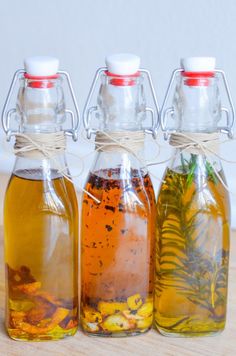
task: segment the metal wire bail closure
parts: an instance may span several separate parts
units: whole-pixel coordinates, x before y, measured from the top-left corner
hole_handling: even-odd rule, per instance
[[[16,108],[8,109],[9,104],[14,90],[17,82],[26,72],[23,68],[15,72],[5,101],[1,117],[3,130],[6,134],[7,141],[10,141],[11,137],[18,132],[11,129],[11,121],[12,115],[16,115]],[[58,71],[58,75],[65,77],[72,99],[74,106],[76,116],[73,111],[65,108],[65,113],[70,116],[71,120],[71,128],[64,131],[67,136],[71,136],[75,142],[78,138],[78,131],[80,123],[80,114],[77,102],[74,91],[69,74],[65,71]]]
[[[226,114],[226,126],[219,126],[218,131],[222,133],[227,134],[230,139],[233,138],[233,133],[232,129],[234,125],[235,117],[235,111],[233,102],[227,79],[225,74],[223,70],[219,70],[215,69],[213,73],[217,73],[221,76],[228,99],[230,107],[230,110],[224,107],[221,107],[221,112]],[[185,70],[181,68],[178,69],[174,70],[171,76],[167,89],[162,107],[160,113],[160,119],[161,127],[165,134],[164,135],[165,139],[168,139],[170,133],[177,131],[170,129],[167,125],[168,115],[174,115],[174,108],[170,107],[166,108],[170,93],[172,87],[177,75]]]
[[[92,118],[92,113],[97,112],[98,110],[98,105],[90,106],[95,90],[98,81],[101,75],[108,71],[108,67],[100,67],[96,72],[90,88],[83,112],[83,119],[84,127],[87,133],[87,138],[91,138],[92,134],[96,134],[97,129],[90,127],[90,123]],[[156,138],[157,134],[157,131],[159,127],[159,106],[157,100],[155,91],[152,79],[149,71],[144,69],[139,69],[139,72],[146,76],[150,87],[155,109],[154,111],[151,107],[145,107],[145,112],[150,113],[151,117],[152,124],[150,128],[145,128],[144,131],[149,134],[152,134],[153,138]]]

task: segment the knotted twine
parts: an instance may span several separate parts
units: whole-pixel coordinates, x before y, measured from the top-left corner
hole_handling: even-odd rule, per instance
[[[14,147],[14,154],[21,157],[26,157],[34,159],[46,158],[54,160],[58,173],[62,174],[63,177],[73,183],[72,178],[65,169],[58,166],[58,161],[54,158],[58,155],[64,153],[66,146],[66,137],[64,131],[49,133],[16,133],[15,135],[16,139]],[[142,150],[144,145],[145,135],[144,131],[113,131],[109,132],[98,131],[95,140],[95,150],[99,152],[130,152],[141,161],[141,159],[138,155],[138,151]],[[80,187],[82,190],[98,203],[100,203],[100,201],[90,193],[84,189]],[[75,155],[76,157],[80,158],[79,156]]]
[[[143,149],[144,145],[145,135],[144,131],[112,131],[108,132],[102,131],[97,131],[95,139],[95,150],[101,152],[119,152],[119,153],[127,151],[137,156],[139,151]]]
[[[21,157],[35,158],[36,159],[45,157],[50,159],[64,152],[66,148],[66,137],[63,131],[58,132],[50,133],[26,133],[28,134],[20,133],[15,133],[16,139],[14,147],[14,154]]]
[[[178,132],[170,134],[169,144],[177,149],[180,149],[183,153],[183,151],[187,152],[191,154],[200,155],[205,155],[205,157],[209,159],[209,156],[212,155],[220,159],[220,160],[232,163],[236,163],[236,162],[227,160],[219,155],[220,135],[218,132],[208,133],[179,132]],[[212,167],[217,177],[227,191],[229,191],[229,189],[222,178],[219,173],[216,169],[212,163]],[[175,153],[170,159],[174,158],[176,155]],[[228,142],[229,140],[224,141]]]
[[[49,133],[27,133],[27,135],[23,133],[17,133],[14,149],[14,153],[18,156],[24,157],[39,158],[45,157],[51,159],[55,159],[55,156],[65,151],[66,147],[66,138],[64,132],[60,131],[61,132]],[[166,160],[152,163],[141,158],[138,153],[140,151],[144,148],[145,134],[141,129],[140,131],[112,131],[108,132],[102,131],[97,132],[95,140],[95,150],[99,152],[130,152],[142,163],[146,166],[161,164],[169,161],[177,155],[175,154]],[[203,154],[207,158],[211,155],[215,156],[224,161],[231,163],[236,163],[223,158],[219,155],[220,133],[203,133],[177,132],[170,135],[169,144],[177,149],[197,155]],[[212,165],[213,170],[225,189],[229,190],[227,186],[222,179],[215,167]],[[59,167],[58,172],[62,174],[65,178],[72,182],[72,177],[64,170]],[[91,194],[82,188],[81,189],[98,203],[101,202]],[[161,146],[156,143],[159,147]]]
[[[46,133],[26,133],[28,134],[20,133],[15,134],[16,139],[14,147],[14,154],[17,156],[30,158],[35,159],[40,159],[45,158],[53,160],[57,169],[58,173],[73,184],[72,176],[68,174],[67,168],[61,168],[55,156],[62,154],[66,148],[66,137],[64,131],[58,131],[60,132]],[[83,188],[78,187],[98,203],[100,203],[100,201],[90,193]],[[80,158],[79,156],[76,157]]]
[[[140,151],[143,151],[146,137],[144,130],[132,131],[122,130],[124,131],[97,131],[95,139],[95,151],[100,152],[122,153],[127,152],[131,153],[142,165],[142,167],[146,167],[150,164],[142,156],[141,158]],[[152,140],[155,144],[158,149],[156,154],[155,154],[154,158],[159,156],[160,150],[160,146],[156,140]],[[158,180],[163,181],[159,177],[155,176],[152,172],[149,172],[152,176]],[[82,137],[87,141],[89,140],[85,137]],[[159,162],[155,162],[155,164],[161,164]]]
[[[195,133],[185,132],[187,133],[180,132],[170,134],[169,144],[174,147],[185,151],[189,153],[198,155],[206,153],[204,152],[209,152],[215,155],[217,155],[219,151],[219,145],[220,135],[218,132],[210,133]]]

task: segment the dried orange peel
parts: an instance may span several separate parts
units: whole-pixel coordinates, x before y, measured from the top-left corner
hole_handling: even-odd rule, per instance
[[[92,332],[94,333],[103,331],[109,333],[129,330],[140,329],[140,332],[144,331],[152,326],[153,312],[153,297],[148,297],[143,300],[139,292],[127,298],[127,302],[115,302],[99,301],[96,309],[90,306],[84,306],[82,309],[82,326],[85,331]]]
[[[63,308],[57,308],[56,312],[53,314],[52,318],[48,320],[47,324],[45,326],[41,326],[33,325],[24,321],[23,320],[19,318],[15,320],[17,321],[16,326],[19,328],[23,331],[28,333],[29,334],[41,334],[46,333],[50,331],[56,327],[68,314],[70,310]]]
[[[127,309],[127,303],[119,302],[106,302],[100,301],[98,304],[98,308],[99,312],[103,315],[111,315]]]
[[[41,288],[41,282],[34,282],[32,283],[28,283],[19,285],[14,287],[14,289],[18,290],[25,294],[30,295],[35,294],[37,290]]]
[[[127,302],[128,306],[131,310],[137,310],[142,304],[142,300],[141,295],[137,293],[137,294],[131,296],[127,298]]]

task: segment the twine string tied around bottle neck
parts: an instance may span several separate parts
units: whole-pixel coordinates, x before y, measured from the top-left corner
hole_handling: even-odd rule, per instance
[[[14,147],[14,153],[16,156],[32,158],[43,158],[45,157],[49,159],[65,152],[66,146],[66,137],[63,131],[47,133],[26,133],[28,134],[20,133],[15,134],[16,139]]]
[[[15,136],[16,139],[14,147],[14,155],[22,157],[26,157],[34,159],[46,158],[54,161],[58,171],[64,177],[73,183],[72,179],[73,177],[68,174],[67,169],[60,167],[56,158],[56,156],[65,152],[66,146],[66,137],[64,131],[58,131],[60,132],[48,133],[16,133]],[[145,161],[137,153],[144,148],[145,132],[140,130],[141,131],[113,131],[109,132],[101,131],[97,132],[95,140],[95,150],[98,152],[120,152],[118,153],[126,152],[130,152],[141,162],[145,164]],[[78,187],[98,203],[100,203],[100,201],[85,189]],[[78,158],[84,163],[83,159],[77,155],[74,155]]]
[[[51,159],[54,163],[57,169],[58,173],[73,184],[73,178],[76,176],[71,176],[68,171],[67,167],[63,168],[60,164],[56,158],[56,156],[64,153],[66,148],[66,136],[64,131],[58,131],[60,132],[40,133],[16,133],[15,136],[16,139],[14,147],[14,153],[16,156],[29,158],[34,159],[44,159],[42,158]],[[80,186],[79,189],[83,191],[99,204],[101,202],[89,192]],[[79,156],[75,155],[77,158],[81,158]],[[78,174],[81,175],[83,170]]]
[[[218,132],[208,133],[177,132],[170,135],[169,144],[174,147],[189,153],[198,155],[201,154],[205,154],[206,151],[215,155],[217,155],[219,151],[220,138],[220,134]]]
[[[123,153],[126,152],[132,154],[139,162],[143,167],[148,167],[150,161],[141,156],[144,150],[144,146],[146,138],[146,134],[144,130],[134,130],[136,131],[128,130],[118,130],[116,131],[97,131],[95,139],[95,150],[98,152]],[[160,151],[160,147],[159,143],[155,140],[151,139],[157,148],[157,153],[154,158],[159,156]],[[150,175],[151,175],[158,180],[162,181],[161,179],[149,171]]]
[[[182,151],[180,152],[187,152],[191,154],[200,155],[204,155],[208,160],[210,156],[214,156],[218,158],[222,161],[230,163],[236,163],[235,161],[231,161],[219,155],[220,137],[220,132],[206,133],[180,132],[177,132],[175,133],[171,133],[169,141],[169,144],[173,147]],[[213,164],[212,163],[212,168],[217,177],[226,190],[230,192],[228,187]],[[222,143],[232,141],[227,139]],[[171,158],[171,159],[175,157],[176,153]]]
[[[137,153],[142,150],[143,150],[144,146],[145,137],[145,133],[142,129],[137,131],[97,131],[95,139],[95,147],[96,151],[101,152],[118,152],[120,153],[125,152],[129,152],[137,156]]]

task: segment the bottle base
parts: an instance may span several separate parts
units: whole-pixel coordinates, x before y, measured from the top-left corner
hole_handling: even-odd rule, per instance
[[[162,314],[154,319],[154,327],[161,335],[169,337],[187,338],[188,337],[208,337],[218,335],[224,331],[225,327],[225,317],[206,317],[201,314],[187,315],[167,317]]]
[[[31,334],[18,329],[7,329],[8,336],[15,341],[30,342],[55,341],[63,339],[75,335],[79,327],[75,327],[65,332],[65,330],[61,331],[62,330],[51,330],[53,331],[46,333],[48,334],[35,335],[37,334]]]
[[[146,333],[152,329],[150,328],[146,328],[148,329],[138,330],[127,331],[109,332],[89,332],[85,330],[82,329],[82,331],[85,335],[93,337],[102,337],[107,338],[105,337],[112,338],[119,338],[130,337],[139,336]]]
[[[176,332],[171,331],[158,327],[156,327],[156,329],[161,335],[166,337],[181,338],[186,338],[205,337],[213,337],[218,335],[222,333],[224,331],[222,330],[209,332],[203,331],[193,332],[189,331],[185,332]]]
[[[155,329],[163,336],[172,337],[184,338],[216,336],[223,332],[225,327],[225,320],[218,321],[218,322],[210,320],[203,320],[189,317],[185,317],[180,319],[172,318],[165,318],[165,326],[159,322],[155,321],[154,324]]]

